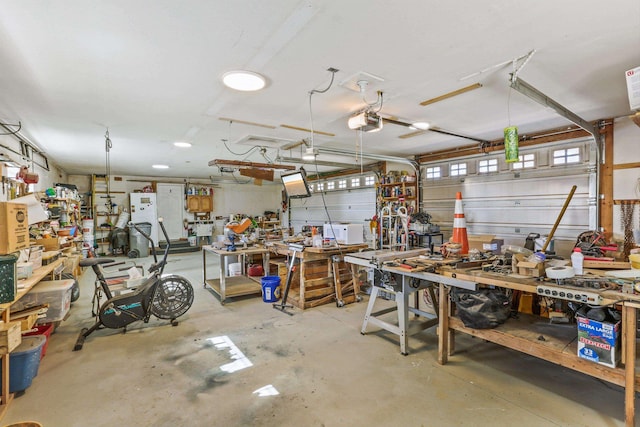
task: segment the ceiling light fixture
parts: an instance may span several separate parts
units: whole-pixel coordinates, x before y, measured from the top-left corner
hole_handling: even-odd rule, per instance
[[[237,70],[235,71],[229,71],[222,76],[223,83],[229,88],[240,91],[257,91],[263,89],[266,84],[266,79],[261,75],[254,72],[243,70]]]
[[[170,167],[167,165],[159,164],[156,164],[152,165],[152,168],[157,169],[167,169]]]
[[[310,148],[307,148],[302,156],[302,159],[306,161],[314,161],[318,153],[317,150],[312,147],[308,147]]]
[[[188,142],[174,142],[174,146],[182,148],[188,148],[192,146],[192,144]]]
[[[351,117],[348,121],[348,125],[350,129],[358,130],[362,130],[366,132],[376,132],[381,130],[383,126],[383,122],[382,118],[378,115],[374,113],[365,111]]]

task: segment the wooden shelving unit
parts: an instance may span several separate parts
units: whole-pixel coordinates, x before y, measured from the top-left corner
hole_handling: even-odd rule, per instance
[[[59,259],[54,262],[36,269],[30,278],[25,280],[20,280],[18,283],[19,288],[15,298],[11,303],[0,304],[0,310],[2,310],[2,320],[7,325],[11,320],[10,309],[11,305],[20,299],[26,294],[43,279],[48,276],[53,274],[59,270],[62,271],[61,267],[63,264],[63,259]],[[10,376],[10,354],[7,353],[0,356],[0,363],[2,367],[2,371],[0,385],[0,419],[4,416],[13,398],[13,394],[9,392]]]

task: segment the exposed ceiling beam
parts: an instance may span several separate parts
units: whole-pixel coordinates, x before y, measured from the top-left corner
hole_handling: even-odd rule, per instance
[[[429,105],[464,93],[472,90],[477,89],[482,87],[482,83],[477,83],[464,87],[434,98],[420,102],[420,105],[423,106]]]
[[[295,166],[267,163],[261,163],[241,161],[219,159],[215,159],[208,162],[208,166],[217,166],[240,167],[251,167],[265,169],[272,169],[295,170]]]
[[[280,126],[284,128],[295,130],[302,131],[310,133],[312,132],[310,129],[294,126],[293,125],[281,124]],[[328,136],[334,137],[336,135],[333,133],[325,132],[316,130],[312,130],[314,134],[318,134]]]
[[[288,163],[304,164],[313,165],[333,167],[344,168],[351,168],[355,165],[352,163],[345,163],[330,161],[318,160],[320,159],[306,161],[300,158],[292,157],[278,157],[277,161]]]

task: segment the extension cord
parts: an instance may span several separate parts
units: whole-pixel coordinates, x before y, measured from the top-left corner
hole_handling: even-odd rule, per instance
[[[578,288],[558,286],[548,285],[537,285],[537,295],[562,299],[595,305],[599,305],[603,304],[603,298],[599,293]]]

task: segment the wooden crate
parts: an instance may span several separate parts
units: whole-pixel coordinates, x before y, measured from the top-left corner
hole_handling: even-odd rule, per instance
[[[9,353],[15,349],[21,342],[21,322],[14,322],[4,323],[0,324],[0,354],[5,354]]]

